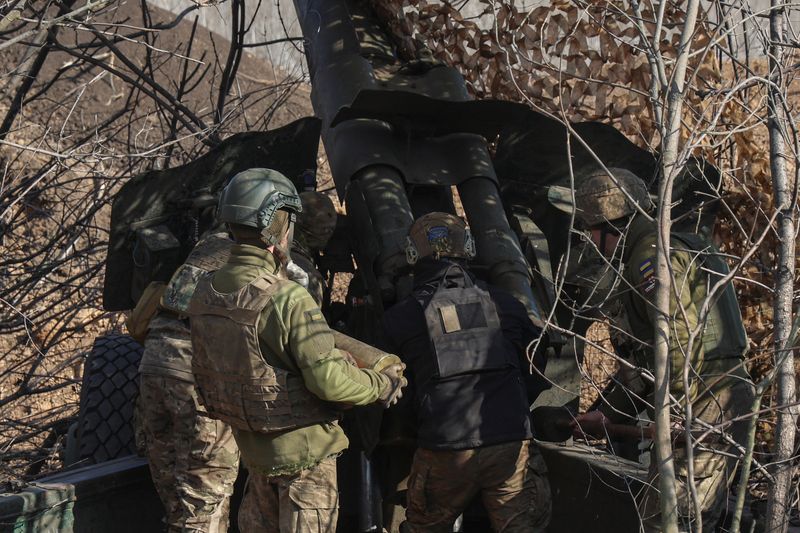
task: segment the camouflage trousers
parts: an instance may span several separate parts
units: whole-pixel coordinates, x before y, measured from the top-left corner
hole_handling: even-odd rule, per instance
[[[336,458],[332,456],[325,459],[318,464],[292,475],[268,476],[256,473],[250,473],[238,517],[239,530],[245,533],[335,533],[338,515],[338,500]]]
[[[239,452],[228,424],[207,417],[200,406],[194,384],[170,377],[142,374],[140,378],[140,394],[137,409],[137,423],[140,427],[139,435],[143,436],[153,481],[165,509],[169,533],[186,532],[221,533],[227,532],[230,498],[238,472]]]
[[[550,520],[552,501],[546,466],[538,448],[532,441],[518,441],[474,449],[453,451],[437,451],[418,449],[415,454],[408,485],[406,521],[400,531],[414,533],[452,532],[455,521],[475,496],[480,495],[494,531],[501,533],[523,533],[544,531]]]
[[[702,532],[713,532],[727,509],[729,488],[733,481],[738,464],[739,451],[732,445],[712,436],[713,441],[695,449],[692,463],[694,468],[694,482],[702,520]],[[713,426],[718,426],[729,420],[747,413],[754,400],[752,385],[744,383],[719,391],[711,398],[694,405],[694,416]],[[676,441],[674,452],[678,509],[678,523],[680,531],[697,531],[695,504],[688,488],[688,463],[683,443]],[[637,498],[643,531],[648,532],[661,532],[658,480],[654,456],[647,482]],[[734,441],[741,445],[745,444],[748,424],[746,419],[729,424],[724,429]]]

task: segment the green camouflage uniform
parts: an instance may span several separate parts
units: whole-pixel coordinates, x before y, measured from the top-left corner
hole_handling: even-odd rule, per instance
[[[328,421],[285,430],[266,433],[234,429],[234,435],[249,473],[248,484],[239,517],[241,531],[296,531],[300,532],[335,531],[338,508],[335,456],[348,446],[348,440],[334,417]],[[356,405],[375,403],[389,379],[375,371],[352,367],[334,346],[333,338],[321,312],[308,292],[298,284],[286,282],[280,286],[267,302],[257,323],[260,355],[269,367],[287,371],[290,381],[300,377],[302,385],[316,397],[325,401]],[[265,275],[274,276],[281,274],[272,252],[253,246],[235,244],[227,264],[214,274],[212,280],[213,290],[223,294],[232,294]],[[290,403],[293,397],[289,383]]]
[[[227,531],[230,498],[238,472],[239,453],[229,426],[223,422],[209,418],[204,408],[200,405],[191,367],[192,351],[188,320],[163,306],[164,302],[173,307],[185,305],[193,292],[198,275],[221,266],[232,243],[225,234],[215,234],[205,238],[196,246],[186,264],[180,267],[166,289],[161,308],[149,323],[149,331],[144,343],[144,352],[140,365],[140,393],[137,408],[137,436],[145,441],[139,444],[145,448],[153,481],[165,508],[169,532],[199,531],[214,533]]]
[[[674,234],[671,241],[671,264],[674,271],[674,289],[678,296],[671,300],[670,343],[670,393],[683,403],[687,394],[692,403],[694,418],[715,425],[749,412],[753,397],[752,384],[742,363],[746,345],[746,338],[732,285],[728,285],[713,305],[700,338],[695,341],[690,354],[685,354],[691,330],[697,327],[701,306],[706,298],[708,289],[717,279],[709,271],[725,274],[728,269],[710,244],[703,242],[699,236]],[[655,311],[653,301],[656,291],[655,265],[656,235],[655,224],[635,216],[625,238],[623,281],[618,290],[627,324],[621,324],[630,334],[617,351],[632,358],[637,366],[653,372],[654,360],[652,351]],[[713,528],[725,509],[727,491],[736,469],[737,460],[714,451],[739,454],[733,446],[712,435],[694,448],[694,475],[703,515],[703,530]],[[652,387],[639,377],[625,387],[615,386],[601,409],[612,422],[625,423],[636,419],[637,413],[652,405]],[[693,505],[686,489],[687,469],[684,440],[682,436],[674,442],[681,528],[690,528]],[[638,497],[646,531],[659,531],[659,524],[656,470],[653,458],[649,485]],[[747,424],[745,420],[725,425],[724,430],[739,444],[744,444]],[[682,375],[686,355],[691,363],[690,391],[685,390]]]
[[[238,471],[239,453],[229,426],[222,422],[209,418],[199,403],[191,372],[191,345],[189,327],[181,320],[162,312],[151,321],[150,332],[146,340],[140,375],[140,393],[136,420],[140,424],[153,481],[165,508],[168,532],[198,531],[214,533],[227,531],[229,503]]]

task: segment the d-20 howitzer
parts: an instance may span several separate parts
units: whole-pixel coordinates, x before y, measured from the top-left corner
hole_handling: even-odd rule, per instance
[[[304,38],[315,113],[321,121],[321,134],[337,191],[346,207],[357,270],[350,295],[359,284],[362,291],[350,300],[367,309],[351,309],[351,316],[362,316],[360,324],[351,320],[351,334],[368,341],[377,340],[381,310],[409,293],[411,285],[405,255],[405,237],[414,219],[433,210],[456,213],[461,206],[476,240],[477,256],[474,267],[487,281],[512,293],[526,306],[533,321],[543,327],[553,355],[557,355],[565,340],[549,324],[556,320],[583,334],[590,321],[574,317],[568,306],[559,304],[552,276],[570,240],[570,224],[547,200],[548,187],[575,183],[602,164],[630,169],[655,188],[659,171],[655,155],[635,146],[611,126],[597,123],[567,124],[512,102],[472,100],[463,77],[456,69],[437,60],[423,46],[403,57],[369,2],[353,0],[293,0]],[[702,201],[721,184],[718,171],[700,159],[693,159],[680,179],[680,205],[687,215],[682,223],[696,227],[712,227],[716,206]],[[562,470],[553,478],[555,491],[562,495],[551,527],[578,530],[585,525],[569,509],[586,501],[587,495],[563,480],[584,475],[592,462],[587,456],[552,453],[548,455]],[[394,520],[380,519],[371,502],[370,462],[361,457],[359,530],[394,529]],[[612,491],[595,490],[598,508],[616,509],[606,527],[637,521],[631,501],[616,497]],[[583,355],[576,347],[575,357],[562,359],[576,396],[579,373],[574,365]],[[611,488],[623,479],[604,465],[610,476],[603,483]],[[549,400],[559,405],[567,402],[557,394]],[[623,475],[641,474],[633,467]],[[397,471],[386,475],[397,482]]]
[[[356,257],[359,269],[366,274],[373,306],[394,302],[398,295],[398,280],[406,270],[405,237],[414,219],[429,211],[456,212],[451,186],[455,187],[476,241],[477,263],[486,270],[489,280],[520,298],[537,322],[541,320],[541,305],[531,289],[531,272],[502,206],[498,185],[487,143],[476,127],[490,130],[493,125],[454,123],[442,115],[441,103],[466,103],[471,101],[463,78],[456,69],[429,58],[400,61],[391,38],[381,27],[366,2],[298,0],[294,2],[302,28],[311,79],[313,109],[322,122],[322,138],[339,195],[345,202],[351,227],[358,231]]]
[[[271,132],[244,133],[231,137],[202,157],[182,167],[143,174],[128,181],[114,200],[103,306],[110,311],[131,309],[151,280],[167,280],[201,234],[213,225],[213,207],[223,182],[237,171],[254,166],[274,167],[295,181],[297,189],[313,188],[320,128],[338,193],[347,208],[350,248],[339,255],[327,248],[320,266],[330,274],[352,270],[351,249],[358,268],[348,293],[350,334],[368,342],[377,341],[380,311],[409,292],[411,285],[405,258],[405,236],[414,218],[431,211],[457,212],[462,207],[476,240],[478,274],[520,298],[535,321],[545,326],[552,314],[570,324],[571,316],[566,306],[557,305],[552,276],[569,239],[569,221],[547,202],[547,186],[562,185],[573,173],[576,181],[601,159],[606,165],[626,168],[654,184],[658,174],[655,156],[635,146],[612,127],[597,123],[566,125],[517,103],[471,100],[462,76],[421,49],[414,57],[400,58],[391,38],[363,0],[296,0],[312,82],[312,99],[318,119],[306,118]],[[130,423],[140,346],[127,336],[113,335],[98,339],[85,367],[80,414],[69,456],[88,467],[52,476],[52,485],[0,500],[0,523],[73,524],[79,529],[91,521],[95,530],[106,530],[109,523],[121,530],[142,531],[161,520],[157,510],[144,516],[140,509],[159,509],[143,460],[124,456],[133,451]],[[555,494],[552,530],[621,530],[628,519],[636,521],[629,501],[622,502],[620,460],[602,462],[596,450],[545,450]],[[374,466],[363,453],[354,456],[357,526],[343,530],[380,530],[379,490],[375,483]],[[689,192],[702,199],[709,196],[702,188],[716,189],[720,180],[716,170],[698,160],[689,165]],[[604,515],[571,512],[589,499],[584,484],[589,471],[604,482],[592,484],[591,496]],[[704,226],[702,215],[684,219],[686,226]],[[548,330],[550,345],[559,346],[559,335]],[[637,476],[637,467],[629,464],[623,475]],[[696,202],[682,202],[677,209],[693,210]],[[566,143],[568,138],[579,135],[582,142]],[[55,526],[57,530],[72,531],[72,526]]]
[[[295,6],[302,30],[311,80],[313,108],[322,125],[321,134],[338,195],[346,208],[357,275],[349,290],[359,308],[351,310],[350,333],[369,342],[379,340],[381,311],[408,294],[412,285],[406,255],[406,236],[414,220],[427,212],[440,211],[457,214],[461,206],[476,242],[475,268],[487,281],[510,292],[524,304],[534,322],[543,327],[545,317],[552,305],[552,294],[545,291],[546,283],[535,283],[533,269],[507,216],[487,142],[519,105],[499,102],[474,102],[460,73],[423,52],[405,60],[399,57],[396,46],[367,3],[341,0],[295,0]],[[372,460],[356,444],[350,454],[360,453],[356,487],[343,476],[343,516],[353,513],[346,501],[357,501],[355,528],[361,531],[395,530],[397,523],[394,511],[384,504],[384,520],[371,483]],[[394,473],[384,471],[383,494],[389,502],[398,488],[391,479]],[[388,422],[385,418],[381,442],[405,440],[400,431],[385,427]],[[373,456],[409,453],[398,446],[379,449]],[[385,466],[396,458],[378,457],[377,462]],[[354,487],[358,495],[348,498],[347,493]]]

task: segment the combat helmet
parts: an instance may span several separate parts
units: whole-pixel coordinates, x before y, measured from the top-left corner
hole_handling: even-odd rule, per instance
[[[472,259],[475,255],[475,246],[471,233],[462,219],[451,214],[440,212],[432,212],[421,217],[412,224],[407,238],[406,257],[409,264],[415,264],[419,258],[431,256],[437,259],[442,257]]]
[[[333,202],[329,196],[320,192],[312,191],[306,191],[299,194],[303,208],[302,213],[297,216],[297,235],[302,244],[312,250],[320,250],[324,249],[334,232],[337,220],[337,214]]]
[[[235,174],[223,189],[220,195],[217,213],[218,220],[227,224],[238,225],[256,229],[267,245],[277,245],[284,234],[294,221],[296,214],[302,211],[301,201],[292,182],[278,171],[264,168],[252,168]]]
[[[628,170],[621,168],[609,168],[610,175],[602,170],[598,170],[581,179],[575,189],[573,202],[571,191],[565,187],[551,187],[547,194],[551,203],[560,210],[570,213],[574,211],[576,219],[586,228],[628,217],[636,213],[638,207],[646,211],[650,211],[652,204],[645,183],[637,176]]]

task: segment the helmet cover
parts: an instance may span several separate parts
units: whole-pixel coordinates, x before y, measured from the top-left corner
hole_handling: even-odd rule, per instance
[[[431,256],[437,259],[442,257],[472,259],[475,255],[475,248],[471,233],[462,219],[454,215],[441,212],[433,212],[425,215],[416,220],[410,228],[407,240],[407,259],[410,264],[414,264],[419,258]]]
[[[313,250],[320,250],[324,249],[334,232],[337,220],[337,213],[332,200],[329,196],[323,193],[314,191],[301,192],[300,197],[303,209],[297,219],[297,237],[304,245]]]
[[[548,197],[552,205],[560,210],[570,213],[574,212],[576,218],[586,227],[596,226],[606,222],[610,222],[633,215],[637,211],[637,207],[647,211],[651,209],[652,205],[645,183],[637,176],[626,169],[618,168],[609,168],[610,175],[602,170],[597,170],[580,180],[575,189],[574,196],[574,204],[570,189],[566,187],[552,186],[548,192]]]

